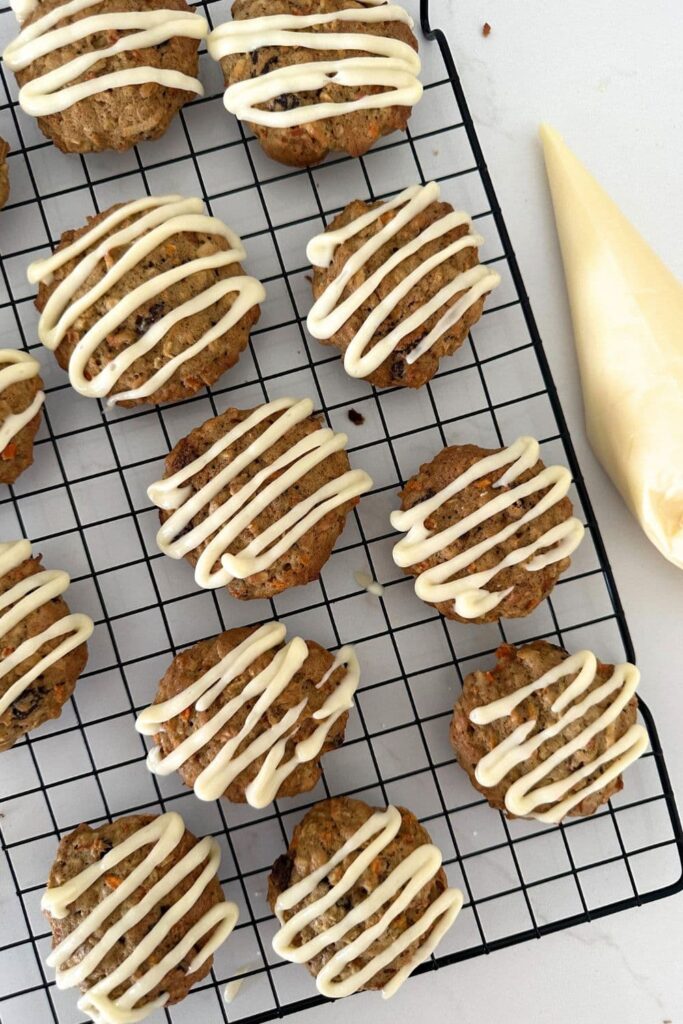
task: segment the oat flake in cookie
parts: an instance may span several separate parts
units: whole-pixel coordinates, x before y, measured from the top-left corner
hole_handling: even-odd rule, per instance
[[[64,233],[54,255],[29,265],[29,281],[40,284],[35,306],[40,310],[39,338],[68,373],[71,384],[82,395],[128,406],[180,400],[213,383],[236,362],[248,342],[250,329],[258,318],[265,291],[258,279],[245,275],[239,262],[246,254],[240,238],[221,221],[205,213],[201,199],[172,195],[144,198],[115,206],[93,218],[82,228]]]
[[[438,371],[440,359],[455,352],[465,340],[471,327],[480,319],[487,294],[500,283],[500,275],[479,263],[478,248],[484,239],[473,230],[470,216],[441,201],[439,185],[433,182],[423,186],[412,186],[388,201],[369,204],[357,199],[336,216],[326,231],[310,240],[306,253],[313,266],[312,288],[315,302],[307,318],[308,331],[322,343],[338,347],[343,353],[345,370],[351,377],[362,378],[379,387],[399,386],[421,387]]]
[[[195,582],[208,590],[226,586],[233,596],[244,599],[269,597],[317,578],[360,495],[372,487],[372,480],[363,470],[352,470],[345,449],[347,436],[323,426],[320,417],[313,415],[313,402],[284,397],[250,410],[231,409],[203,424],[177,443],[167,458],[165,477],[148,488],[149,499],[159,508],[162,525],[156,540],[163,553],[177,559],[184,557],[195,567]]]
[[[197,77],[199,40],[206,38],[209,24],[182,0],[28,0],[17,5],[23,25],[19,36],[6,47],[3,55],[6,65],[14,71],[20,88],[19,103],[26,113],[37,118],[40,130],[64,152],[84,152],[127,149],[140,142],[160,137],[183,105],[204,91]]]
[[[191,987],[210,972],[214,953],[234,928],[238,915],[237,906],[225,900],[217,875],[221,851],[214,838],[196,839],[187,829],[178,813],[160,815],[135,815],[121,818],[95,829],[84,823],[60,842],[41,905],[53,934],[52,951],[46,960],[55,970],[58,989],[78,987],[83,991],[77,1007],[99,1024],[121,1024],[143,1021],[157,1008],[177,1003],[187,995]]]
[[[11,484],[32,464],[34,439],[40,425],[42,407],[44,400],[43,383],[39,373],[40,367],[38,361],[24,351],[10,349],[0,349],[0,483]]]
[[[585,532],[582,523],[572,515],[572,505],[567,495],[571,482],[571,473],[565,466],[545,466],[539,457],[539,443],[531,437],[521,437],[507,448],[489,450],[470,444],[447,447],[410,479],[401,493],[402,510],[391,513],[391,525],[407,535],[393,547],[394,562],[415,578],[415,594],[436,607],[445,617],[464,622],[484,623],[527,615],[550,593],[559,576],[570,566],[569,556],[578,546]]]
[[[321,778],[320,758],[343,743],[345,725],[359,679],[359,666],[352,647],[342,648],[335,657],[314,642],[295,637],[285,644],[286,628],[272,621],[263,626],[231,629],[214,638],[200,642],[177,656],[159,684],[155,704],[139,714],[135,727],[144,735],[153,735],[155,743],[146,763],[156,775],[167,775],[176,770],[201,800],[227,799],[262,809],[275,799],[310,791]]]
[[[476,671],[465,678],[462,695],[455,704],[451,726],[451,741],[458,759],[474,785],[492,805],[512,816],[532,817],[547,823],[559,823],[565,816],[589,816],[623,787],[621,772],[642,754],[649,743],[645,728],[636,722],[638,671],[633,664],[610,665],[599,662],[589,650],[572,655],[542,640],[517,649],[506,645],[497,650],[497,663],[492,671]]]
[[[334,999],[362,990],[381,990],[385,999],[393,995],[417,966],[430,956],[459,913],[463,900],[460,890],[448,888],[440,851],[431,843],[428,833],[409,810],[391,806],[379,811],[358,800],[342,796],[315,805],[296,826],[287,853],[276,860],[269,880],[268,899],[282,926],[273,939],[273,950],[288,961],[306,964],[321,994]]]
[[[72,614],[62,596],[71,581],[65,571],[43,569],[40,555],[33,557],[29,540],[0,543],[0,751],[9,749],[21,736],[48,720],[59,717],[62,707],[71,695],[87,660],[86,642],[93,630],[92,620],[85,614]]]
[[[224,100],[226,108],[249,127],[271,158],[292,166],[308,166],[320,162],[329,152],[342,151],[360,157],[381,137],[399,129],[405,130],[411,109],[423,94],[419,79],[420,63],[412,20],[401,6],[372,0],[234,0],[231,21],[218,26],[208,37],[209,54],[221,63],[227,89]]]

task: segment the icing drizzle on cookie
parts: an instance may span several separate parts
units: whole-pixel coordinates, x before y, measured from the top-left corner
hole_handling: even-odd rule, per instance
[[[469,717],[475,725],[485,725],[511,715],[531,695],[576,673],[576,678],[565,687],[550,708],[558,719],[552,724],[536,731],[537,720],[533,718],[522,721],[511,733],[480,760],[475,771],[476,780],[484,787],[497,786],[512,769],[528,761],[543,744],[560,736],[576,722],[580,722],[600,703],[611,697],[610,703],[590,722],[551,751],[538,765],[511,784],[505,795],[505,806],[515,816],[532,817],[544,822],[556,823],[590,795],[604,788],[644,752],[648,744],[648,734],[642,725],[634,724],[599,756],[571,771],[564,778],[552,783],[543,783],[547,775],[582,750],[599,734],[613,725],[634,695],[640,678],[638,668],[628,663],[616,665],[609,679],[589,691],[595,682],[598,665],[594,654],[586,650],[569,657],[534,681],[506,696],[471,711]],[[584,782],[599,769],[599,775],[591,782]],[[543,812],[536,809],[547,805]]]
[[[453,888],[447,889],[432,902],[417,921],[403,932],[381,952],[370,958],[367,964],[340,980],[341,972],[369,949],[372,943],[384,935],[390,923],[402,914],[422,888],[430,883],[441,867],[442,855],[438,848],[427,842],[414,850],[356,906],[346,912],[341,920],[307,941],[303,941],[302,933],[307,926],[344,898],[396,836],[401,826],[401,812],[391,805],[386,810],[375,812],[325,864],[289,888],[277,898],[275,912],[282,926],[273,939],[273,948],[282,958],[295,963],[307,963],[329,947],[341,941],[348,932],[360,926],[360,935],[333,954],[317,974],[316,985],[321,993],[330,998],[344,997],[357,991],[415,942],[422,940],[420,945],[404,966],[398,969],[382,990],[383,997],[388,998],[394,994],[416,967],[432,953],[459,913],[463,901],[462,892]],[[315,902],[304,905],[285,922],[284,912],[292,910],[310,896],[326,878],[329,888]],[[339,866],[354,854],[354,858],[334,885],[330,876],[340,874]],[[373,924],[367,924],[373,916],[378,918]]]
[[[407,510],[392,512],[390,517],[393,528],[408,534],[392,548],[395,564],[405,568],[427,560],[523,498],[538,494],[536,504],[518,519],[491,536],[469,546],[461,553],[421,572],[415,581],[415,593],[423,600],[431,604],[452,600],[455,612],[464,618],[476,618],[496,607],[515,588],[511,587],[498,591],[485,588],[506,567],[523,564],[527,571],[534,572],[569,556],[578,546],[584,534],[584,527],[578,519],[571,516],[544,533],[533,543],[514,549],[492,568],[483,570],[474,569],[457,579],[451,578],[472,566],[486,553],[515,535],[521,527],[536,519],[567,495],[572,480],[570,470],[561,466],[548,466],[527,482],[514,484],[520,475],[534,466],[539,458],[539,442],[530,437],[521,437],[508,447],[478,460],[438,493]],[[456,494],[504,467],[510,466],[492,485],[501,492],[467,517],[438,532],[431,532],[425,524],[430,516]]]
[[[217,800],[239,774],[263,754],[265,759],[255,778],[245,789],[246,801],[255,808],[264,808],[275,799],[282,783],[299,766],[318,757],[333,725],[351,707],[359,679],[359,663],[351,646],[342,647],[316,688],[321,689],[336,671],[343,667],[345,671],[321,707],[311,717],[319,724],[310,736],[297,742],[293,754],[285,760],[287,742],[294,738],[307,702],[305,697],[246,746],[247,737],[262,719],[272,713],[272,708],[303,666],[308,656],[308,646],[297,636],[282,648],[286,627],[272,621],[256,630],[212,668],[173,697],[142,712],[136,722],[136,730],[148,736],[162,731],[165,723],[193,707],[197,712],[207,711],[238,676],[245,672],[264,654],[280,647],[265,668],[252,677],[240,692],[223,706],[217,708],[210,719],[190,735],[171,753],[163,757],[159,747],[152,748],[146,762],[153,774],[167,775],[176,770],[214,738],[249,702],[254,703],[240,729],[224,743],[220,752],[199,775],[194,784],[194,792],[202,800]]]
[[[292,508],[235,554],[228,553],[228,547],[274,501],[332,454],[345,448],[348,436],[322,426],[289,447],[283,454],[258,472],[245,484],[214,508],[215,500],[222,491],[229,491],[233,481],[295,426],[310,417],[314,404],[308,399],[282,398],[260,406],[177,473],[148,487],[148,497],[159,508],[174,511],[156,534],[161,551],[178,560],[205,543],[195,568],[195,579],[199,587],[212,589],[224,586],[234,578],[243,579],[267,569],[328,513],[370,489],[373,481],[363,470],[350,470],[324,484],[308,497],[295,503]],[[233,458],[196,492],[188,482],[227,449],[269,417],[278,414],[277,418],[242,452]],[[202,522],[192,527],[192,519],[209,505],[212,510]]]
[[[357,331],[344,353],[344,368],[354,378],[367,377],[391,356],[404,337],[417,330],[456,296],[461,296],[444,311],[435,325],[406,356],[406,363],[413,364],[459,321],[471,306],[500,283],[500,275],[480,263],[459,274],[369,348],[374,336],[399,303],[445,262],[467,248],[478,249],[484,239],[472,229],[471,219],[465,212],[455,210],[445,214],[394,251],[392,240],[407,224],[440,198],[440,189],[438,183],[432,182],[424,186],[411,186],[387,202],[363,213],[342,227],[316,235],[308,244],[307,257],[313,266],[321,268],[329,267],[338,248],[379,220],[386,221],[377,233],[368,238],[345,262],[340,272],[319,297],[308,314],[307,325],[313,337],[322,340],[331,338],[367,300],[380,289],[387,276],[424,246],[465,225],[468,232],[423,261],[379,300]],[[350,287],[354,278],[383,246],[390,246],[388,256],[378,268],[356,287]],[[386,215],[393,210],[399,211],[388,220]],[[344,291],[350,288],[350,293],[344,298]]]
[[[25,352],[11,349],[0,349],[0,395],[10,387],[25,380],[33,379],[38,376],[40,368],[38,361]],[[36,416],[43,404],[45,397],[43,390],[39,390],[25,410],[18,413],[11,413],[0,425],[0,452],[3,452],[12,439]]]
[[[238,920],[238,909],[233,903],[225,901],[214,905],[162,956],[155,956],[171,931],[193,907],[216,876],[220,860],[220,848],[212,836],[202,839],[150,887],[146,885],[148,879],[173,852],[184,837],[185,825],[179,814],[171,812],[157,817],[115,846],[103,857],[60,886],[46,889],[41,902],[42,909],[58,920],[69,916],[69,907],[98,881],[114,872],[119,882],[106,897],[96,904],[69,935],[52,950],[47,959],[48,965],[56,968],[56,982],[59,989],[82,986],[118,941],[141,922],[150,911],[191,874],[199,872],[186,892],[169,907],[133,951],[113,971],[87,990],[78,1001],[78,1008],[99,1024],[134,1024],[167,1003],[168,993],[137,1006],[170,972],[179,966],[195,945],[203,944],[186,969],[188,976],[197,971],[230,934]],[[106,928],[101,938],[73,967],[64,967],[65,962],[135,893],[138,899],[120,917]],[[141,863],[122,878],[116,870],[125,859],[146,846],[151,847]],[[111,993],[129,980],[151,956],[154,963],[121,995],[112,1000]]]
[[[402,7],[379,0],[363,0],[364,6],[332,12],[307,15],[281,14],[227,22],[215,28],[208,37],[208,53],[217,61],[229,55],[254,52],[262,47],[294,47],[321,51],[356,51],[365,55],[325,61],[313,61],[281,67],[256,77],[229,85],[224,96],[224,104],[238,119],[274,128],[292,127],[357,111],[396,106],[414,106],[422,96],[422,86],[418,78],[421,65],[416,51],[407,43],[390,37],[355,31],[305,31],[310,28],[344,22],[373,24],[399,22],[413,28],[413,21]],[[324,90],[332,84],[356,89],[383,88],[384,92],[366,93],[354,99],[341,102],[322,101],[282,110],[264,110],[259,107],[281,96]]]
[[[0,684],[5,677],[19,668],[24,661],[38,653],[44,645],[51,645],[44,655],[30,668],[25,671],[0,697],[0,714],[4,713],[46,669],[87,640],[93,632],[93,622],[86,614],[72,612],[53,623],[41,632],[29,637],[2,657],[0,664]],[[0,649],[9,632],[46,604],[65,592],[70,582],[70,576],[63,570],[42,570],[20,580],[0,595]],[[0,543],[0,577],[4,577],[30,558],[32,553],[30,541],[24,539],[19,541]]]
[[[102,0],[69,0],[25,27],[5,49],[3,59],[14,72],[25,69],[37,59],[99,33],[113,35],[115,41],[109,46],[83,53],[25,84],[19,91],[19,104],[29,116],[42,117],[59,113],[85,99],[112,89],[149,83],[203,95],[203,88],[198,79],[175,70],[142,65],[99,74],[90,70],[101,61],[129,52],[162,45],[175,37],[202,40],[208,35],[207,20],[189,10],[150,9],[138,11],[121,11],[78,17],[83,12],[99,4]],[[18,3],[16,8],[20,21],[29,17],[38,6],[30,1]],[[76,17],[71,23],[60,25],[63,20]]]
[[[166,289],[200,272],[213,271],[239,262],[246,254],[240,238],[219,220],[204,213],[202,200],[171,195],[139,199],[117,208],[70,245],[28,266],[29,281],[50,283],[56,271],[75,259],[75,265],[51,294],[39,319],[39,338],[49,350],[57,349],[79,317],[155,250],[173,236],[185,232],[198,232],[226,239],[231,248],[196,258],[154,275],[136,287],[107,311],[80,339],[69,360],[69,377],[72,385],[82,396],[102,398],[110,394],[109,403],[147,398],[160,388],[182,365],[235,326],[243,316],[266,296],[260,281],[244,274],[221,279],[165,314],[93,376],[87,364],[100,345],[117,330],[136,309],[156,298]],[[194,343],[167,360],[157,371],[136,388],[111,394],[122,374],[144,354],[163,345],[168,332],[181,321],[211,307],[229,293],[236,293],[230,309]],[[102,277],[78,298],[77,293],[101,262],[107,268]],[[112,263],[109,253],[120,249],[120,256]]]

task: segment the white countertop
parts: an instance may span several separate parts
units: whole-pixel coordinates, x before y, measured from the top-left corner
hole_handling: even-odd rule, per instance
[[[681,677],[683,573],[667,563],[643,536],[587,446],[570,323],[550,203],[536,131],[543,120],[553,124],[674,272],[682,273],[680,168],[683,161],[683,137],[676,125],[677,105],[669,101],[680,88],[680,60],[683,14],[676,0],[620,0],[619,4],[580,0],[432,0],[432,21],[447,32],[523,274],[623,600],[643,675],[642,690],[656,718],[679,804],[683,804],[683,681]],[[432,1024],[527,1024],[552,1020],[556,1024],[679,1024],[683,1016],[681,957],[683,953],[683,895],[414,979],[389,1004],[371,996],[354,998],[352,1012],[357,1024],[401,1024],[420,1017]],[[335,1024],[349,1019],[348,1002],[304,1014],[306,1024]],[[485,20],[493,27],[488,39],[480,33]]]

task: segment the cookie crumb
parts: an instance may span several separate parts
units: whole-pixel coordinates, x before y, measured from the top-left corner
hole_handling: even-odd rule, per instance
[[[304,276],[307,281],[312,284],[313,279],[312,274],[307,273]]]
[[[365,416],[357,410],[353,408],[348,410],[347,414],[349,419],[354,425],[359,426],[365,423]]]
[[[486,21],[482,27],[482,34],[484,37],[488,37],[490,35],[491,31],[491,25],[487,22]]]

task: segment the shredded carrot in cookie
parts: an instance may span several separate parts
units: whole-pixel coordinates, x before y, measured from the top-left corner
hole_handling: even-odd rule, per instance
[[[10,441],[0,454],[0,458],[4,461],[11,460],[16,455],[17,451],[17,446],[14,441]]]

